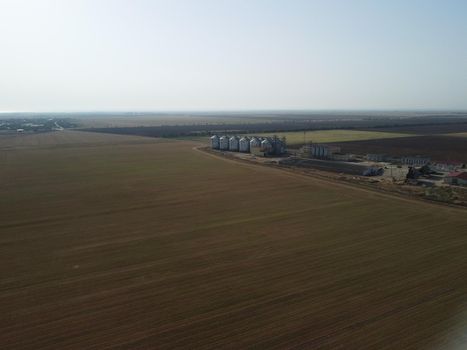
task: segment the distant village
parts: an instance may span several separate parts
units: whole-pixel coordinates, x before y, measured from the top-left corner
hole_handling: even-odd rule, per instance
[[[69,128],[75,127],[76,125],[73,121],[68,118],[41,118],[12,118],[0,119],[0,133],[4,134],[19,133],[47,132],[52,131],[60,131]]]

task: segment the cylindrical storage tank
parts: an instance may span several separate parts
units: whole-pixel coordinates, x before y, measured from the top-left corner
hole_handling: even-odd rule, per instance
[[[265,152],[271,152],[272,148],[272,144],[268,139],[264,139],[261,143],[261,150]]]
[[[321,147],[320,145],[316,145],[315,147],[314,145],[314,155],[316,158],[320,158],[321,156]]]
[[[229,150],[232,151],[239,151],[239,138],[236,136],[234,136],[230,138],[229,143]]]
[[[325,150],[324,146],[320,146],[320,150],[319,155],[322,159],[325,155]]]
[[[226,136],[221,136],[219,140],[219,146],[220,150],[228,150],[229,148],[229,138]]]
[[[321,155],[321,147],[317,145],[318,146],[315,146],[316,151],[315,152],[315,157],[319,158]]]
[[[217,135],[213,135],[210,139],[211,143],[211,148],[214,149],[219,149],[219,145],[220,141],[219,137]]]
[[[239,142],[239,151],[242,152],[250,152],[250,139],[249,141],[248,137],[242,137]]]
[[[261,146],[261,142],[257,137],[253,137],[250,141],[250,149],[254,147],[259,147]]]
[[[283,153],[282,151],[283,147],[282,146],[282,142],[277,138],[276,137],[273,141],[273,145],[274,153],[277,155],[279,155]]]

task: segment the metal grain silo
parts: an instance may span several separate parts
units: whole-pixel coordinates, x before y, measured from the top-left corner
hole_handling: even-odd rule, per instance
[[[210,139],[211,144],[211,148],[214,149],[219,149],[220,141],[219,137],[217,135],[213,135]]]
[[[320,158],[324,158],[325,156],[325,147],[321,145],[319,147],[319,154]]]
[[[219,140],[219,146],[220,150],[228,150],[229,148],[229,138],[226,136],[221,136]]]
[[[245,136],[241,138],[239,142],[239,151],[242,152],[250,152],[250,141],[248,137]]]
[[[229,141],[229,150],[232,151],[239,151],[239,138],[236,136],[232,136]]]
[[[250,141],[250,149],[255,147],[259,147],[261,146],[261,142],[257,137],[253,137]]]
[[[272,151],[273,147],[273,146],[270,140],[266,139],[262,140],[264,141],[261,141],[261,150],[265,152],[270,153]]]

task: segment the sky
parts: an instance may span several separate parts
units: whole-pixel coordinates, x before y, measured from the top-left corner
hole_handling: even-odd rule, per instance
[[[369,1],[347,0],[166,0],[0,0],[0,111],[159,111],[182,110],[250,110],[397,109],[432,109],[467,110],[467,0],[375,0]]]

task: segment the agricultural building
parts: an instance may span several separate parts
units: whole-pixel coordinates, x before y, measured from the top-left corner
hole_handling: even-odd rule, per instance
[[[211,148],[214,149],[219,149],[219,145],[220,141],[218,136],[217,135],[213,135],[210,139],[211,144]]]
[[[370,167],[363,172],[363,176],[380,176],[384,174],[384,169],[380,167]]]
[[[247,137],[245,136],[241,138],[239,142],[239,151],[242,152],[249,153],[250,151],[250,139]]]
[[[447,176],[446,176],[444,180],[447,184],[454,185],[463,186],[467,186],[467,172],[452,172]]]
[[[464,163],[452,161],[445,161],[443,162],[431,162],[430,164],[430,168],[436,171],[447,171],[452,172],[457,170],[458,169],[462,168],[463,164]]]
[[[229,150],[232,151],[239,151],[239,138],[236,136],[232,136],[229,140]]]
[[[378,162],[382,162],[387,160],[387,156],[384,154],[368,154],[367,153],[366,158],[368,161]]]
[[[300,150],[300,153],[303,157],[308,158],[326,159],[330,159],[332,158],[333,154],[338,153],[341,151],[340,147],[328,145],[320,144],[311,144],[303,146]]]
[[[228,150],[229,148],[229,138],[226,136],[221,136],[219,140],[219,149],[222,150]]]
[[[261,141],[261,150],[267,154],[272,153],[273,149],[273,145],[271,141],[269,139],[265,139]]]
[[[250,149],[253,148],[258,147],[258,149],[261,145],[261,140],[256,137],[253,137],[250,141]]]
[[[236,136],[229,137],[225,135],[219,138],[216,135],[211,137],[211,148],[213,149],[228,150],[234,152],[238,152],[251,153],[262,156],[273,155],[280,155],[286,152],[286,145],[285,138],[280,139],[275,136],[271,138],[267,137],[267,138],[252,137],[251,139],[246,136],[240,138]]]
[[[251,154],[255,155],[256,156],[266,157],[269,154],[263,150],[260,146],[250,146],[250,150]]]
[[[405,156],[407,157],[402,157],[400,158],[400,162],[405,165],[412,166],[423,166],[431,162],[429,157],[415,156]]]
[[[339,153],[335,153],[333,154],[332,155],[332,160],[339,161],[343,161],[347,162],[356,160],[355,159],[355,156],[352,154]]]

